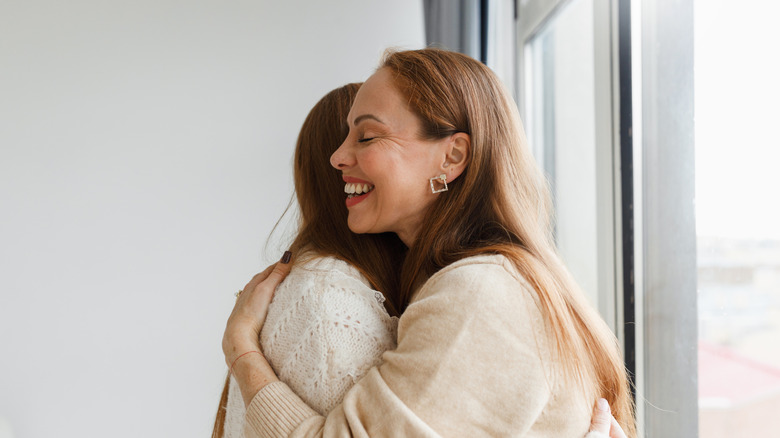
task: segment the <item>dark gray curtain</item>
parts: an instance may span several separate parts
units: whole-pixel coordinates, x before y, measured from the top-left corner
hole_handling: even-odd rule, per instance
[[[480,0],[423,0],[425,23],[425,29],[427,44],[466,54],[476,59],[481,59],[480,46]]]

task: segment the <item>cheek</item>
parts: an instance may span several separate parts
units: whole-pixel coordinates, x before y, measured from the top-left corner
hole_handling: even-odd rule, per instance
[[[381,184],[391,178],[389,178],[393,173],[393,161],[380,151],[373,149],[367,149],[357,154],[357,159],[360,168],[367,178],[376,184]]]

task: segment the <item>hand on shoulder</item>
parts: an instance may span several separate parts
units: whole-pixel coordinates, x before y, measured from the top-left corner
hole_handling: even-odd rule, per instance
[[[585,438],[628,438],[617,421],[612,414],[608,403],[604,398],[599,399],[594,407],[590,430]]]

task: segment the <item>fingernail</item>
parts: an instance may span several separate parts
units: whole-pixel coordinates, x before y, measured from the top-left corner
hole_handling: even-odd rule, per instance
[[[598,409],[602,411],[608,411],[610,410],[608,402],[604,398],[600,398],[597,403]]]
[[[291,251],[285,251],[281,259],[281,263],[284,264],[290,263],[289,262],[290,260],[292,255]]]

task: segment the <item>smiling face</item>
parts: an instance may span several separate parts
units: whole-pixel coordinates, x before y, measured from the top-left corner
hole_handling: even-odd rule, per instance
[[[407,106],[404,97],[397,89],[392,80],[392,72],[386,68],[382,68],[369,78],[359,90],[347,120],[350,129],[348,137],[331,158],[331,165],[342,172],[347,196],[346,205],[349,211],[348,221],[350,230],[356,233],[370,233],[395,232],[408,247],[413,242],[426,212],[438,195],[431,193],[429,178],[446,173],[448,138],[432,141],[420,139],[421,121]]]

